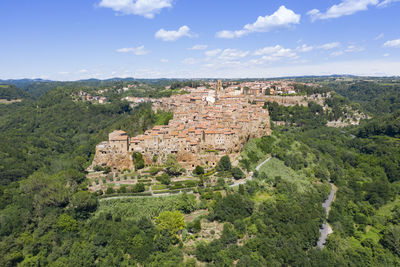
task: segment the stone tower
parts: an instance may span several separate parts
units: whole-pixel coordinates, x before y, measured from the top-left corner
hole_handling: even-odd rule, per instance
[[[223,89],[221,80],[218,80],[217,83],[217,92],[220,93],[221,93],[222,89]]]

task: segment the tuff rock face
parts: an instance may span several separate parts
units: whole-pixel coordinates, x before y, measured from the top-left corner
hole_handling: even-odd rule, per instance
[[[133,169],[134,167],[131,153],[127,151],[123,152],[114,150],[110,147],[106,154],[105,152],[104,154],[104,148],[100,145],[104,143],[105,142],[102,143],[96,147],[96,153],[92,163],[89,169],[93,169],[96,166],[107,166],[111,167],[112,171],[116,171],[118,170],[120,171],[124,169]]]

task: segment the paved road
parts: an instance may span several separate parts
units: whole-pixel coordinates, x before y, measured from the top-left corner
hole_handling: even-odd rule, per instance
[[[239,184],[244,184],[248,181],[252,180],[254,177],[253,175],[249,175],[246,179],[236,182],[233,184],[229,186],[231,187],[235,187],[241,185]],[[259,171],[260,168],[272,158],[270,157],[267,158],[267,159],[258,165],[255,169],[255,170]]]
[[[261,167],[263,165],[271,159],[271,157],[268,157],[266,160],[259,164],[256,168],[256,169],[258,172]]]
[[[330,225],[327,222],[323,224],[319,231],[320,231],[320,237],[317,243],[317,247],[321,249],[325,246],[325,243],[327,238],[329,234],[333,233],[333,231]],[[331,191],[328,197],[322,204],[322,205],[326,212],[326,217],[327,219],[329,215],[330,207],[334,199],[336,191],[334,186],[331,182]]]

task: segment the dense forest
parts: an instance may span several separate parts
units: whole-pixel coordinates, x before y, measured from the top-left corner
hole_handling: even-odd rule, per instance
[[[29,94],[25,92],[21,89],[13,85],[4,84],[0,84],[0,99],[14,100],[15,99],[29,98],[30,96]]]
[[[254,173],[254,179],[236,187],[230,187],[222,183],[217,190],[199,184],[196,193],[154,198],[139,197],[122,199],[101,199],[87,190],[86,169],[93,156],[95,145],[114,129],[123,129],[131,135],[140,133],[156,124],[167,124],[171,114],[153,111],[148,103],[133,108],[115,96],[107,106],[73,101],[70,95],[83,85],[75,84],[59,84],[50,90],[47,83],[40,88],[40,81],[36,93],[24,90],[33,96],[23,102],[0,106],[0,213],[0,266],[400,266],[400,116],[398,83],[386,81],[335,81],[318,78],[333,97],[326,100],[327,110],[312,101],[308,106],[283,107],[273,103],[265,103],[264,108],[269,110],[272,121],[286,122],[281,126],[273,126],[273,135],[249,141],[242,151],[239,165],[243,170]],[[326,220],[322,203],[330,191],[330,181],[338,188],[328,219],[333,231],[323,249],[316,248],[320,227]],[[337,128],[326,127],[326,122],[343,116],[348,106],[368,112],[370,119],[362,120],[360,125]],[[222,176],[229,172],[236,173],[230,162],[222,159],[215,171]],[[146,84],[161,95],[165,86],[178,81],[160,81],[160,85]],[[108,81],[107,86],[123,86],[123,81]],[[268,157],[272,158],[258,170],[254,168]]]

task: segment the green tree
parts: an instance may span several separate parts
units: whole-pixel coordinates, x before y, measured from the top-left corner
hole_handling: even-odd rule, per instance
[[[134,193],[143,192],[145,191],[145,187],[143,183],[142,182],[138,182],[140,183],[135,184],[132,189],[132,190]]]
[[[91,212],[94,212],[97,208],[98,202],[96,197],[89,192],[87,191],[80,191],[74,194],[73,194],[71,198],[70,203],[74,210],[75,214],[77,218],[87,218]],[[107,191],[108,193],[108,188]]]
[[[184,216],[181,212],[177,211],[165,211],[161,213],[160,213],[158,217],[156,217],[157,228],[159,232],[161,232],[165,230],[167,231],[173,236],[177,237],[178,232],[182,230],[186,227]]]
[[[171,154],[169,154],[165,163],[165,171],[170,175],[177,176],[183,173],[184,171],[183,167],[180,165],[175,155]]]
[[[232,167],[231,162],[229,156],[226,155],[222,157],[221,158],[217,166],[217,170],[220,171],[230,171]]]
[[[163,173],[162,175],[156,177],[157,181],[161,182],[162,184],[169,185],[171,182],[171,178],[167,173]]]
[[[390,225],[385,232],[383,237],[381,240],[382,245],[388,248],[392,251],[397,255],[400,256],[400,226],[398,225]]]
[[[137,153],[135,152],[133,153],[133,157],[134,165],[136,170],[143,169],[145,165],[144,166],[144,161],[143,157],[141,153]]]
[[[74,218],[67,214],[64,214],[60,215],[57,221],[57,227],[61,230],[65,232],[72,232],[77,230],[77,223],[75,219]]]
[[[194,172],[196,175],[200,175],[204,174],[204,168],[198,165],[197,165],[194,171]]]
[[[234,179],[238,180],[244,178],[245,176],[245,175],[242,170],[238,167],[234,167],[233,169],[232,167],[231,173],[234,178]]]

